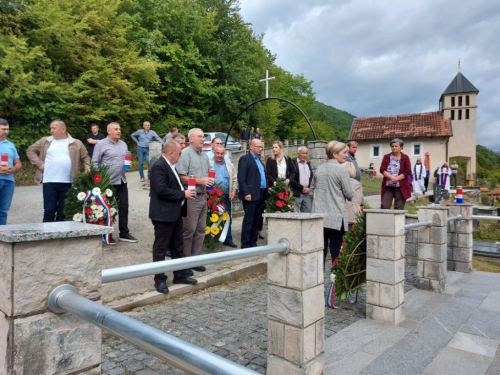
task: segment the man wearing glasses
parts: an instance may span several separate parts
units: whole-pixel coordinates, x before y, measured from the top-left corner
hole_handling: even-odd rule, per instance
[[[267,198],[267,185],[264,166],[260,158],[262,150],[262,142],[257,139],[253,139],[250,143],[250,152],[244,156],[240,158],[238,166],[238,181],[239,189],[238,198],[242,201],[245,214],[242,225],[241,243],[242,242],[241,248],[257,247],[257,242],[259,229],[265,202]]]

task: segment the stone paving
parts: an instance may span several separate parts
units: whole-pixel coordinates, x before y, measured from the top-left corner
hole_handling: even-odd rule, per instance
[[[266,274],[203,290],[168,300],[160,304],[146,306],[129,311],[127,315],[163,331],[263,374],[266,372],[267,356],[267,293]],[[141,375],[166,374],[185,374],[184,372],[174,368],[115,337],[103,332],[102,359],[102,373],[109,375],[132,374]],[[329,337],[357,321],[365,317],[365,294],[360,292],[357,303],[344,303],[341,309],[325,308],[325,338]],[[408,268],[406,274],[406,291],[412,289],[416,280],[414,268]],[[325,295],[330,284],[328,270],[325,274]]]

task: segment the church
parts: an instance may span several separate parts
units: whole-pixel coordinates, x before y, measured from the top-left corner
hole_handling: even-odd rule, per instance
[[[477,96],[479,91],[460,71],[442,94],[439,100],[439,111],[424,113],[358,118],[354,119],[349,134],[349,140],[358,141],[358,148],[356,156],[360,168],[367,168],[371,166],[378,172],[384,154],[390,153],[390,141],[395,138],[401,138],[404,142],[403,152],[408,155],[413,166],[419,157],[424,161],[425,154],[429,153],[431,165],[431,173],[445,161],[451,163],[456,159],[461,159],[467,161],[467,168],[466,173],[467,185],[474,185],[476,174],[476,136]]]

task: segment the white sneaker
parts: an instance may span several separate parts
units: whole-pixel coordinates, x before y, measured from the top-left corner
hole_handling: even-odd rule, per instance
[[[145,180],[142,176],[140,179],[140,182],[144,182]]]

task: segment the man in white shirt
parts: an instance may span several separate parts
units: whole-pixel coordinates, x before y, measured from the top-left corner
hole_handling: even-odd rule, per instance
[[[38,168],[35,175],[35,183],[43,182],[44,215],[43,222],[64,221],[65,217],[64,212],[64,203],[66,195],[72,184],[73,179],[80,170],[83,163],[85,173],[89,171],[89,164],[90,160],[87,150],[81,141],[73,138],[67,133],[65,123],[60,120],[53,120],[50,125],[50,131],[52,135],[48,137],[44,137],[29,147],[26,153],[31,162]]]

